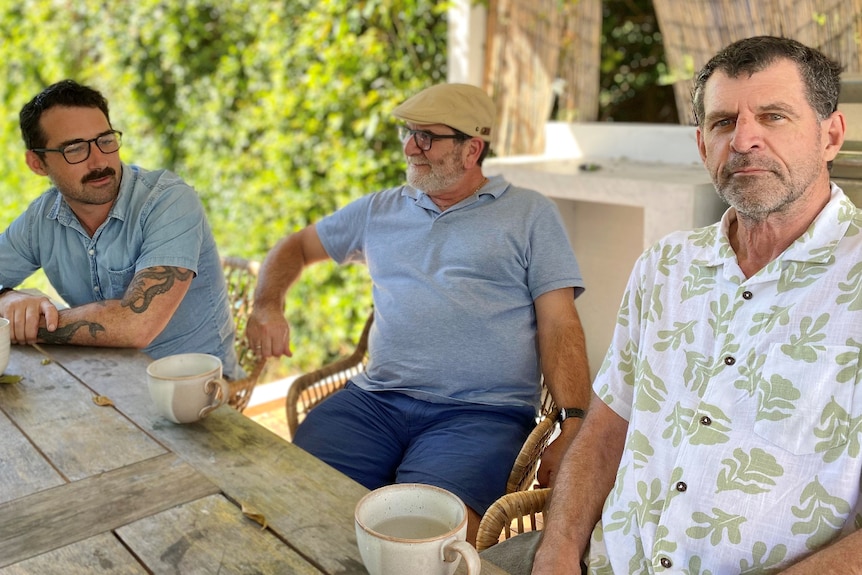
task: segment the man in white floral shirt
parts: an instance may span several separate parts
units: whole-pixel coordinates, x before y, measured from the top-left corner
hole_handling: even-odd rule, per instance
[[[579,573],[582,559],[592,574],[862,573],[860,474],[862,467],[862,398],[855,400],[862,343],[862,214],[830,180],[829,169],[845,138],[845,117],[837,109],[840,67],[819,52],[788,39],[757,36],[731,44],[712,59],[698,75],[693,95],[699,151],[720,196],[731,206],[718,224],[700,230],[672,234],[644,253],[634,267],[619,313],[614,338],[593,388],[594,396],[578,438],[567,452],[555,486],[543,536],[533,566],[533,575]]]

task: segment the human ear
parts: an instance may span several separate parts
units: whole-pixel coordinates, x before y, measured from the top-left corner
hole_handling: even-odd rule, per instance
[[[46,172],[43,158],[31,150],[27,150],[25,154],[25,159],[27,164],[31,171],[40,176],[47,176],[47,172]]]
[[[846,119],[843,113],[836,110],[827,118],[821,122],[823,128],[821,133],[824,145],[824,159],[829,162],[836,157],[843,144],[846,132]]]

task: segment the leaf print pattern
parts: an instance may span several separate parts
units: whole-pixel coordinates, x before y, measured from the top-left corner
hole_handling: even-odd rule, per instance
[[[841,291],[846,293],[839,296],[836,300],[836,304],[849,304],[847,307],[849,311],[857,311],[862,310],[862,261],[853,266],[847,276],[847,282],[839,282],[838,287]]]
[[[642,433],[636,430],[631,436],[626,449],[632,449],[635,469],[642,467],[647,463],[652,455],[654,455],[654,451],[647,437]]]
[[[824,461],[828,463],[836,460],[846,452],[850,457],[857,458],[860,454],[860,443],[862,436],[862,416],[851,419],[850,414],[833,398],[825,407],[820,419],[821,424],[814,430],[814,435],[824,440],[816,444],[815,451],[824,453]],[[843,449],[835,449],[836,445]]]
[[[800,391],[788,380],[774,373],[769,381],[762,377],[758,389],[758,396],[759,408],[755,419],[758,421],[762,420],[777,421],[790,417],[791,413],[795,407],[794,402],[801,397]]]
[[[689,564],[687,568],[682,571],[684,575],[712,575],[712,571],[708,569],[704,569],[702,565],[702,561],[699,556],[695,555],[690,558]]]
[[[654,479],[649,485],[642,481],[637,482],[638,501],[629,501],[625,511],[617,511],[612,514],[610,522],[605,522],[603,528],[604,532],[608,532],[620,530],[625,534],[629,534],[636,519],[638,524],[643,525],[647,523],[658,523],[661,509],[663,505],[661,483],[658,479]]]
[[[737,447],[733,452],[733,458],[723,459],[721,463],[722,467],[718,477],[717,492],[733,490],[738,490],[748,494],[765,493],[777,484],[775,479],[783,475],[784,469],[771,454],[759,448],[753,448],[749,454]]]
[[[858,380],[859,358],[862,353],[862,343],[856,341],[850,337],[845,344],[850,347],[856,347],[858,351],[852,352],[847,352],[839,355],[836,359],[837,364],[845,367],[837,375],[836,380],[840,383],[854,383]]]
[[[840,498],[830,496],[816,477],[803,490],[800,501],[800,507],[793,506],[791,510],[794,515],[803,520],[793,524],[791,532],[796,535],[810,535],[806,542],[808,548],[814,550],[827,543],[839,535],[838,531],[842,526],[844,522],[843,518],[849,513],[850,509],[848,502]]]
[[[715,285],[715,273],[713,269],[704,267],[707,262],[698,260],[694,260],[689,270],[689,274],[683,278],[683,285],[681,293],[681,300],[684,301],[688,299],[705,293],[712,289]]]
[[[800,323],[800,334],[791,336],[789,344],[785,344],[781,346],[781,351],[785,354],[793,359],[813,363],[817,360],[818,352],[825,351],[825,346],[821,345],[813,345],[817,342],[823,341],[826,337],[824,329],[829,319],[829,313],[824,313],[813,322],[811,317],[804,317]]]
[[[811,284],[829,270],[828,266],[820,264],[813,264],[806,262],[798,262],[794,261],[788,263],[786,270],[782,273],[777,286],[777,292],[780,293],[799,288],[805,287]]]
[[[682,250],[682,246],[680,243],[675,245],[664,245],[661,249],[661,254],[657,264],[657,271],[664,276],[670,276],[670,268],[679,263],[677,257]]]
[[[713,316],[709,323],[716,337],[727,334],[728,330],[728,326],[731,320],[741,303],[736,303],[735,305],[731,305],[728,294],[723,294],[716,303],[714,300],[710,304],[710,310]]]
[[[637,389],[634,408],[640,411],[658,412],[660,409],[660,405],[665,399],[667,392],[667,388],[664,382],[655,375],[650,368],[649,361],[645,359],[639,364],[641,366],[638,374],[636,378],[639,384]]]
[[[693,231],[687,238],[689,242],[698,247],[706,247],[711,245],[715,242],[717,230],[714,226],[707,226],[709,227],[700,228]]]
[[[674,330],[662,330],[658,331],[659,342],[654,345],[655,351],[664,351],[669,348],[677,350],[683,341],[687,344],[691,344],[694,339],[693,329],[697,321],[690,321],[688,322],[674,322]]]
[[[766,354],[759,355],[752,349],[749,353],[746,362],[739,366],[739,372],[742,378],[734,382],[734,387],[741,390],[746,391],[749,396],[753,396],[757,388],[757,384],[761,376],[761,373],[766,360]]]
[[[718,508],[712,508],[713,516],[702,512],[695,512],[692,516],[693,522],[704,525],[700,527],[690,526],[685,532],[688,536],[698,540],[708,537],[711,545],[718,546],[725,537],[731,543],[736,544],[740,543],[742,539],[740,527],[747,520],[743,516],[726,513]]]
[[[793,306],[788,306],[782,307],[773,305],[768,313],[757,313],[753,315],[753,326],[749,331],[749,335],[753,336],[762,333],[770,333],[776,325],[786,326],[790,320],[790,315],[789,313]]]
[[[671,414],[664,419],[669,424],[662,433],[662,439],[669,439],[674,447],[678,447],[690,425],[695,412],[693,409],[684,408],[681,403],[677,402]]]
[[[759,541],[754,544],[752,551],[752,559],[751,563],[744,559],[740,560],[740,575],[767,575],[780,572],[783,568],[779,566],[784,560],[787,554],[787,549],[785,545],[781,544],[776,545],[770,552],[764,542]]]
[[[729,439],[728,434],[730,430],[730,420],[722,410],[715,406],[703,405],[701,408],[701,413],[709,417],[710,421],[710,425],[697,424],[690,439],[691,445],[713,445],[726,443]]]

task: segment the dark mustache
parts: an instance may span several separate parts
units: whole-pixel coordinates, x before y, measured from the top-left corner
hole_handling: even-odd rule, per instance
[[[110,176],[114,176],[116,172],[111,167],[107,167],[102,170],[98,170],[88,173],[80,182],[84,183]]]

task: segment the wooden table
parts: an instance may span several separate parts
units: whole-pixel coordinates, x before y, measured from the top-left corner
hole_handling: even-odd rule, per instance
[[[354,506],[367,489],[229,407],[222,407],[197,424],[176,425],[156,414],[148,395],[145,370],[150,359],[132,350],[44,346],[36,348],[14,346],[6,374],[24,376],[19,383],[0,384],[0,574],[37,573],[41,575],[77,573],[190,573],[365,574],[355,539],[353,521]],[[499,575],[505,572],[484,561],[482,574]],[[93,401],[97,395],[109,398],[114,405],[100,406]],[[252,513],[264,516],[266,528],[250,518]]]

